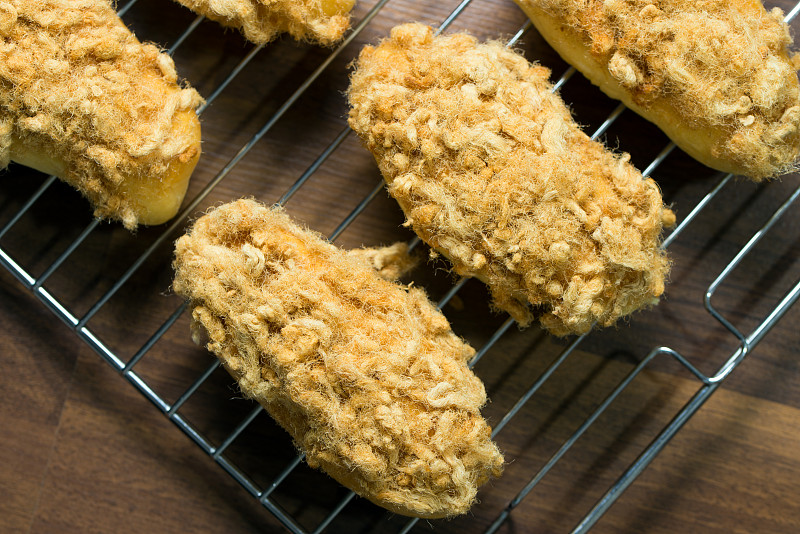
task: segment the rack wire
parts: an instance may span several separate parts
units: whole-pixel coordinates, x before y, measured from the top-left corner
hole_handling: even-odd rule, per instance
[[[326,55],[258,130],[186,204],[174,221],[148,236],[146,247],[86,310],[78,311],[45,285],[101,227],[100,221],[91,220],[38,275],[14,258],[14,252],[0,243],[0,262],[54,314],[189,437],[292,533],[321,532],[331,527],[356,498],[352,492],[344,492],[330,509],[303,524],[273,496],[302,467],[303,455],[295,455],[265,483],[258,480],[264,477],[239,466],[227,452],[253,424],[262,412],[261,407],[250,407],[235,427],[218,439],[211,439],[181,411],[220,367],[214,359],[201,371],[172,403],[137,369],[175,324],[185,318],[186,304],[178,304],[129,358],[120,354],[89,324],[152,257],[171,242],[212,193],[306,93],[343,55],[352,54],[358,39],[368,26],[385,11],[391,0],[380,0],[366,10],[345,41]],[[599,401],[585,419],[536,470],[520,475],[527,480],[486,525],[485,533],[496,532],[548,474],[644,371],[658,360],[673,360],[693,378],[697,389],[617,477],[570,531],[587,532],[625,491],[800,297],[800,280],[796,281],[776,304],[750,330],[742,331],[714,305],[714,298],[738,266],[790,211],[800,192],[797,187],[724,266],[705,291],[703,303],[708,315],[724,327],[734,341],[734,347],[712,372],[703,372],[690,358],[667,346],[655,346]],[[494,426],[493,437],[501,435],[570,358],[574,358],[589,334],[572,339],[525,389]],[[283,191],[276,203],[286,206],[350,137],[350,131],[345,125],[320,152],[304,172]],[[695,204],[666,238],[662,246],[670,247],[734,180],[733,175],[722,176]],[[336,241],[384,191],[381,181],[357,194],[364,195],[330,233],[329,240]],[[253,46],[209,93],[201,113],[208,109],[243,72],[265,47]],[[23,202],[0,230],[0,241],[10,232],[58,181],[51,175]],[[491,356],[503,338],[514,332],[515,321],[507,317],[491,332],[479,348],[471,366]],[[591,138],[600,138],[628,111],[620,104],[595,129]],[[175,53],[205,21],[197,16],[173,42],[168,52]],[[437,302],[443,311],[471,282],[460,278]],[[674,145],[668,142],[644,169],[644,174],[652,175],[673,152]],[[448,29],[473,2],[462,0],[438,25],[440,32]],[[414,529],[419,521],[396,518],[391,523],[396,532],[406,533]],[[509,38],[508,46],[516,46],[522,37],[532,31],[528,21]],[[562,90],[576,71],[568,67],[555,84],[555,90]],[[132,0],[118,10],[122,17],[138,3]],[[791,22],[800,10],[800,2],[785,16]],[[411,246],[420,245],[416,238]]]

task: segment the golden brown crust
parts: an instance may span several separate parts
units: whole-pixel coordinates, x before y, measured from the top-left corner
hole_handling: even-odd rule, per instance
[[[622,100],[626,105],[661,128],[679,146],[702,163],[719,170],[745,175],[757,180],[791,171],[800,151],[800,91],[795,66],[789,56],[790,37],[781,11],[777,8],[768,13],[757,0],[622,0],[578,2],[574,0],[516,0],[542,34],[559,53],[611,97]]]
[[[362,51],[351,79],[349,123],[373,152],[390,191],[407,215],[407,222],[424,241],[448,257],[459,275],[478,277],[490,286],[495,306],[511,313],[524,326],[538,313],[541,323],[556,335],[587,332],[595,322],[605,326],[641,307],[654,303],[663,291],[668,262],[658,243],[663,221],[675,216],[664,207],[656,183],[644,178],[621,156],[614,156],[579,130],[562,101],[551,92],[547,69],[530,64],[521,56],[496,43],[480,44],[464,33],[435,38],[431,29],[416,23],[395,27],[388,40]]]
[[[256,44],[265,44],[273,40],[282,33],[288,33],[296,39],[330,46],[341,39],[350,25],[349,14],[355,0],[176,0],[181,4],[195,12],[218,22],[225,26],[239,29],[247,39]]]
[[[478,486],[501,473],[503,460],[479,411],[486,399],[482,382],[466,366],[475,351],[452,332],[446,319],[419,289],[409,289],[381,278],[358,256],[347,254],[308,231],[300,229],[278,208],[267,208],[249,199],[223,205],[198,219],[188,234],[177,240],[174,290],[189,300],[195,325],[195,340],[204,339],[248,397],[257,400],[290,433],[312,467],[319,467],[359,494],[399,514],[433,518],[465,513],[473,502]]]
[[[140,222],[158,223],[172,216],[179,207],[189,177],[200,152],[199,125],[194,110],[202,100],[193,89],[179,87],[173,61],[152,45],[143,45],[125,27],[105,0],[13,0],[0,3],[0,166],[14,160],[57,175],[85,195],[94,206],[96,217],[119,219],[131,230]]]

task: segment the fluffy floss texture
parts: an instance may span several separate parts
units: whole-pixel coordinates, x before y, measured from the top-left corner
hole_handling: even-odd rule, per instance
[[[712,157],[731,161],[740,172],[757,180],[790,171],[800,151],[800,90],[797,77],[797,59],[790,60],[788,50],[791,39],[780,8],[767,12],[757,0],[590,0],[586,2],[571,0],[516,0],[522,7],[538,9],[578,33],[577,38],[583,41],[598,68],[607,70],[633,102],[642,108],[645,116],[653,103],[663,100],[688,128],[712,128],[719,131],[719,139],[711,148]]]
[[[297,40],[303,40],[329,46],[340,40],[349,27],[349,10],[352,6],[352,1],[344,0],[176,0],[181,4],[195,12],[218,22],[225,26],[239,29],[247,39],[256,44],[265,44],[273,40],[282,33],[288,33]]]
[[[0,3],[0,167],[8,166],[13,139],[66,164],[65,176],[59,176],[87,197],[95,208],[95,217],[120,219],[128,229],[137,226],[137,206],[131,204],[124,191],[124,177],[160,175],[175,158],[192,159],[199,149],[193,139],[172,135],[171,130],[175,113],[194,109],[203,101],[193,89],[178,87],[176,72],[171,58],[150,44],[141,44],[117,17],[109,2],[102,0],[11,0]]]
[[[197,220],[190,232],[176,242],[174,290],[189,300],[195,325],[195,340],[205,339],[246,395],[258,401],[290,433],[312,467],[319,467],[355,492],[397,513],[422,517],[444,517],[467,512],[480,485],[501,473],[503,460],[479,411],[486,399],[482,382],[466,366],[475,351],[452,332],[448,323],[420,289],[406,288],[379,277],[360,254],[350,255],[294,224],[282,211],[243,199],[215,209]]]
[[[556,335],[587,332],[595,322],[606,326],[641,307],[655,303],[663,291],[669,262],[658,244],[663,223],[673,224],[675,215],[663,206],[658,187],[628,163],[628,155],[616,156],[586,136],[573,121],[563,102],[551,91],[546,68],[533,65],[499,43],[480,44],[466,34],[434,37],[431,28],[414,23],[393,28],[390,39],[362,51],[351,79],[349,123],[373,152],[390,192],[404,210],[408,223],[424,241],[448,258],[459,275],[477,277],[489,285],[495,306],[508,312],[524,326],[538,314],[541,324]]]
[[[385,279],[394,281],[399,279],[414,268],[418,262],[417,258],[411,255],[408,248],[408,244],[403,242],[399,242],[392,245],[383,247],[367,247],[349,250],[347,253],[350,257],[361,259],[364,264],[372,268],[378,276]]]

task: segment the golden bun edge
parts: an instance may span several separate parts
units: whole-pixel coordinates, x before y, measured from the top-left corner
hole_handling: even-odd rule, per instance
[[[124,176],[120,187],[131,206],[138,223],[145,225],[157,225],[168,221],[176,215],[182,203],[191,177],[201,154],[201,126],[197,115],[191,111],[181,111],[176,114],[173,127],[179,136],[191,139],[190,146],[182,153],[166,162],[166,170],[160,175],[141,174]],[[67,164],[54,158],[35,144],[28,144],[18,139],[12,139],[10,150],[10,160],[47,174],[53,175],[62,179],[67,175]]]
[[[59,17],[53,17],[51,4],[35,2],[0,2],[0,155],[0,167],[14,161],[53,175],[77,189],[91,203],[96,218],[120,220],[131,231],[139,224],[159,224],[175,216],[182,202],[190,177],[200,155],[200,124],[195,110],[204,102],[196,91],[180,80],[171,57],[153,44],[140,42],[119,18],[109,2],[102,0],[63,0],[59,5]]]
[[[626,88],[611,72],[615,66],[610,66],[611,52],[597,55],[592,53],[592,46],[597,46],[583,29],[571,25],[541,6],[550,3],[537,0],[515,0],[544,38],[563,59],[577,69],[608,96],[622,102],[629,108],[661,129],[675,144],[692,157],[707,166],[723,172],[743,175],[757,181],[789,172],[795,168],[800,148],[800,90],[795,67],[785,48],[770,55],[789,68],[790,74],[781,83],[786,84],[794,94],[783,103],[783,112],[779,118],[767,124],[764,133],[756,140],[754,134],[746,132],[748,117],[744,116],[735,121],[713,124],[696,116],[689,117],[681,108],[681,102],[671,97],[668,92],[641,103],[637,102],[633,92]],[[767,14],[758,0],[732,0],[729,4],[730,9],[740,11],[743,17],[763,17]]]

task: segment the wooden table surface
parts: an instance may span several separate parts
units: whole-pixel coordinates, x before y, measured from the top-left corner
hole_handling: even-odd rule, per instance
[[[0,532],[70,533],[283,532],[278,520],[4,268],[0,270],[0,388]],[[800,307],[794,305],[598,523],[595,532],[800,533]],[[505,475],[484,488],[471,514],[449,521],[420,521],[413,532],[482,532],[636,364],[656,346],[672,347],[706,374],[713,374],[737,348],[737,340],[702,305],[706,288],[800,184],[797,174],[761,186],[733,177],[669,246],[674,265],[663,303],[614,328],[589,334],[495,438],[509,461]],[[509,516],[498,532],[569,532],[617,478],[701,386],[700,381],[669,356],[660,355],[631,383]],[[413,20],[439,25],[458,4],[454,1],[390,0],[198,206],[192,217],[211,205],[244,196],[275,203],[345,127],[348,65],[364,43],[377,41],[396,23]],[[190,200],[210,182],[332,52],[283,39],[261,50],[203,114],[204,154],[187,196]],[[745,335],[755,329],[800,278],[800,212],[793,205],[721,284],[711,303]],[[128,361],[181,303],[170,291],[172,242],[187,222],[181,221],[86,325],[121,361]],[[82,317],[164,231],[166,227],[142,228],[134,236],[113,223],[97,225],[42,286],[77,317]],[[289,213],[327,236],[381,181],[373,160],[354,136],[349,136],[287,202]],[[557,339],[536,328],[510,328],[475,366],[491,400],[483,413],[495,426],[574,338]],[[37,278],[91,222],[87,204],[67,187],[55,182],[0,241],[1,250]],[[188,318],[183,313],[133,369],[167,404],[173,403],[214,361],[188,339]],[[238,34],[204,20],[174,53],[178,69],[206,98],[252,49]],[[223,371],[216,369],[177,412],[216,446],[254,409]],[[262,412],[224,452],[259,487],[266,487],[295,457],[288,436]],[[348,492],[301,463],[271,495],[275,503],[311,532]],[[675,149],[652,174],[681,221],[722,178]],[[398,206],[381,191],[335,242],[346,248],[411,239]],[[480,348],[507,318],[488,309],[486,289],[470,280],[443,309],[455,331]],[[140,0],[123,18],[140,37],[168,47],[196,17],[167,0]],[[482,38],[508,38],[524,25],[525,17],[510,0],[474,0],[453,23],[451,31],[467,29]],[[633,163],[643,170],[669,142],[657,129],[626,110],[602,137],[608,145],[631,153]],[[327,532],[399,532],[407,522],[356,497],[332,522]],[[617,105],[576,74],[560,92],[588,133],[595,130]],[[13,165],[0,179],[0,227],[6,224],[46,177]],[[442,260],[423,263],[410,277],[438,301],[455,282]],[[517,46],[529,59],[541,61],[558,79],[567,67],[531,29]],[[361,2],[354,19],[362,20],[374,2]]]

